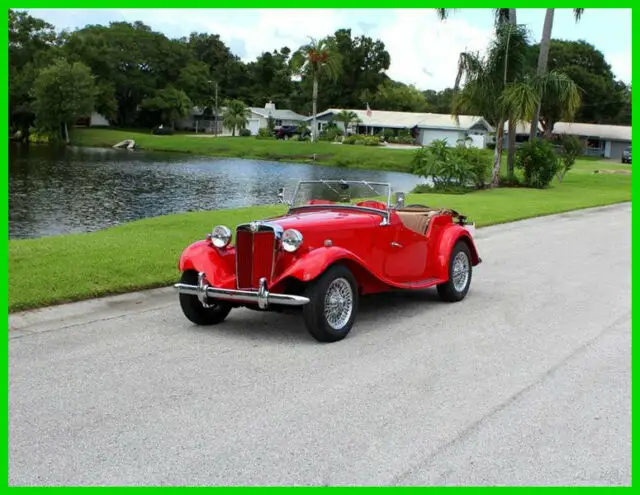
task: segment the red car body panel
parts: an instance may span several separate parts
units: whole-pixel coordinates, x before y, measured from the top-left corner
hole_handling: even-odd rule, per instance
[[[386,204],[374,201],[357,204],[370,210],[342,206],[323,201],[313,201],[306,207],[294,209],[285,215],[262,221],[281,230],[295,229],[303,234],[303,243],[297,251],[290,253],[276,247],[270,251],[273,257],[271,275],[268,279],[269,290],[274,293],[283,292],[291,279],[306,283],[319,276],[335,262],[343,262],[350,268],[358,283],[361,294],[380,292],[395,288],[408,289],[422,289],[448,281],[449,257],[454,244],[461,239],[469,245],[473,266],[481,261],[472,237],[466,228],[454,222],[451,213],[438,213],[430,219],[425,234],[419,233],[407,227],[394,209],[390,210],[387,222],[383,222],[387,213]],[[204,273],[209,284],[222,289],[238,289],[236,257],[236,248],[231,244],[224,248],[214,247],[209,240],[202,240],[192,244],[183,251],[179,263],[179,271],[192,270]]]

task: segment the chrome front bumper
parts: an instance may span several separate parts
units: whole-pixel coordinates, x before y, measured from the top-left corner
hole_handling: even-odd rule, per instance
[[[284,305],[289,306],[300,306],[309,303],[309,298],[295,295],[274,293],[269,293],[266,286],[266,278],[261,278],[259,282],[259,287],[258,291],[226,289],[212,287],[206,282],[204,273],[200,272],[198,275],[198,285],[193,285],[181,283],[174,284],[174,288],[183,294],[194,295],[205,305],[209,304],[209,299],[231,301],[233,302],[256,303],[260,309],[267,309],[270,304]]]

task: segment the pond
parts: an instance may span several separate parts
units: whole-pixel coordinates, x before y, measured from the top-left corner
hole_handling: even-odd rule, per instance
[[[331,179],[367,180],[391,183],[393,190],[409,192],[421,179],[405,173],[348,169],[333,167],[254,160],[205,157],[170,153],[134,151],[94,148],[57,148],[11,145],[9,157],[9,239],[30,238],[62,234],[94,231],[138,219],[181,212],[239,207],[275,203],[279,186],[285,186],[290,192],[298,180]]]

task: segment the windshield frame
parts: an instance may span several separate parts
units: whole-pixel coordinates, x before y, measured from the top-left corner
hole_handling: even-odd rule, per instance
[[[390,211],[392,208],[392,193],[391,184],[387,182],[379,182],[335,179],[325,180],[302,180],[298,182],[291,198],[288,202],[289,208],[289,212],[301,209],[313,209],[343,208],[372,213],[376,213],[384,217],[384,222],[388,222],[390,215]],[[294,201],[302,184],[323,184],[327,185],[336,184],[361,185],[368,187],[382,186],[387,188],[386,208],[385,210],[369,207],[343,203],[312,205],[308,205],[302,204],[294,206]]]

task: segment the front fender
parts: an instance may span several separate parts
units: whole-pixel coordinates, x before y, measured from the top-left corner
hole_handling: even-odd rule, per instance
[[[365,265],[362,260],[351,252],[343,248],[335,246],[329,247],[320,247],[312,250],[301,256],[293,263],[274,281],[274,285],[287,278],[292,277],[303,282],[307,282],[314,279],[323,273],[330,265],[339,260],[347,260],[352,261],[364,267]]]
[[[197,272],[204,272],[209,283],[222,288],[235,287],[235,249],[231,247],[220,249],[211,245],[209,241],[202,240],[194,243],[187,247],[182,253],[179,260],[178,267],[181,272],[189,270],[194,270]]]
[[[460,240],[466,243],[470,250],[472,266],[476,266],[481,262],[476,245],[469,231],[457,223],[449,226],[442,233],[436,250],[437,256],[435,261],[436,267],[436,276],[441,279],[445,280],[449,280],[449,267],[451,251],[456,243]]]

